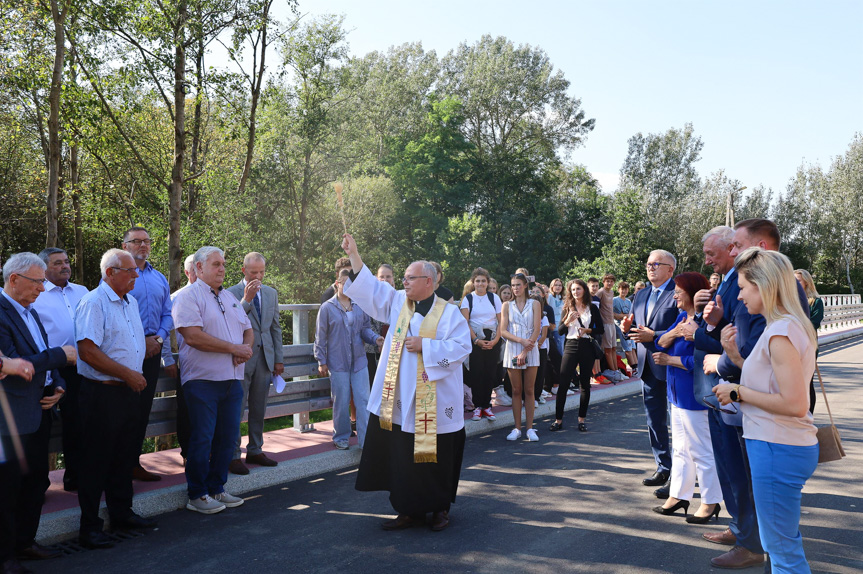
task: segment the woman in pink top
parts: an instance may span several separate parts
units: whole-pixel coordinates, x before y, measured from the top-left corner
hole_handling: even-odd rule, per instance
[[[804,554],[799,525],[802,487],[817,467],[818,447],[813,417],[809,412],[809,382],[814,372],[817,338],[811,323],[800,307],[793,268],[787,257],[778,252],[749,247],[735,261],[740,289],[739,297],[751,314],[762,314],[766,320],[765,330],[744,363],[737,346],[735,326],[729,325],[722,330],[721,340],[728,357],[742,369],[741,384],[720,384],[713,389],[721,404],[738,403],[743,416],[743,429],[751,472],[753,491],[762,545],[770,557],[773,574],[811,572]]]

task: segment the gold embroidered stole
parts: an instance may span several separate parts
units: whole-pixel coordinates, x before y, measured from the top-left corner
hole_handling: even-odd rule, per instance
[[[417,353],[416,393],[415,398],[415,425],[414,462],[436,462],[437,428],[436,382],[430,380],[425,370],[422,353]],[[392,430],[393,407],[398,393],[398,383],[400,363],[405,340],[415,308],[415,303],[406,298],[395,326],[386,368],[379,419],[383,430]],[[436,338],[437,326],[448,303],[437,297],[434,305],[421,323],[419,336],[432,339]]]

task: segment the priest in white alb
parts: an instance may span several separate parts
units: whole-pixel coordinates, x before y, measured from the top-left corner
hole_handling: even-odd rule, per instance
[[[429,262],[417,261],[408,266],[403,281],[405,289],[400,291],[377,279],[363,263],[352,235],[345,234],[342,246],[350,259],[353,270],[344,292],[371,317],[390,324],[367,407],[370,418],[356,485],[359,491],[389,491],[391,504],[398,514],[397,518],[382,523],[385,530],[398,530],[426,523],[427,514],[431,513],[431,529],[437,531],[445,529],[449,522],[449,509],[456,496],[465,442],[463,403],[462,364],[471,352],[471,330],[456,306],[448,304],[434,294],[436,271]]]

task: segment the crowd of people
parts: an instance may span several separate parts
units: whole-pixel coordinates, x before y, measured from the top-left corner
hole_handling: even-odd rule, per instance
[[[732,517],[728,528],[703,538],[732,548],[710,562],[718,568],[741,568],[768,561],[775,572],[808,572],[799,531],[800,491],[817,463],[812,379],[823,307],[810,273],[797,269],[779,252],[780,234],[772,221],[754,219],[712,229],[702,238],[705,263],[716,272],[709,278],[695,272],[677,273],[675,255],[661,249],[651,252],[645,263],[646,283],[618,281],[614,275],[540,282],[522,267],[500,283],[481,267],[475,268],[458,301],[444,285],[439,263],[412,262],[397,290],[393,267],[383,263],[372,276],[351,236],[346,233],[334,283],[322,296],[314,347],[319,375],[331,379],[334,448],[347,449],[354,434],[363,450],[356,489],[388,491],[398,518],[382,524],[389,531],[425,524],[429,512],[432,531],[446,529],[458,484],[464,448],[464,409],[474,421],[496,419],[492,406],[511,406],[515,424],[505,440],[539,442],[534,408],[555,397],[555,415],[548,432],[563,430],[566,399],[580,389],[576,429],[586,433],[591,385],[640,378],[654,470],[644,481],[664,503],[652,510],[670,516],[682,509],[689,523],[706,523],[725,509]],[[284,371],[277,291],[263,283],[267,260],[258,252],[244,256],[241,282],[226,288],[224,251],[206,245],[184,261],[188,285],[171,294],[165,276],[148,263],[152,241],[146,229],[133,226],[123,237],[122,249],[109,249],[101,259],[102,282],[93,290],[72,283],[68,255],[60,248],[12,255],[3,266],[4,288],[0,301],[0,342],[3,394],[9,410],[0,427],[0,472],[5,486],[0,493],[0,562],[8,571],[27,572],[17,559],[54,558],[59,552],[34,542],[48,482],[48,441],[58,405],[63,419],[64,489],[78,492],[81,515],[79,542],[87,548],[110,548],[98,510],[103,493],[113,529],[153,529],[157,521],[132,512],[132,480],[159,481],[139,460],[160,369],[179,379],[177,432],[185,467],[189,510],[211,515],[244,502],[224,489],[228,473],[248,474],[248,465],[276,466],[263,450],[263,424],[269,387]],[[244,461],[240,449],[240,418],[247,406],[250,435]],[[179,350],[179,366],[174,364],[170,340],[173,331]],[[688,514],[697,483],[702,504]]]

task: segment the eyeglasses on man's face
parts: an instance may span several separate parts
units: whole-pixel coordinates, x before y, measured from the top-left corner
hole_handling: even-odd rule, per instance
[[[421,278],[425,278],[430,279],[430,277],[428,276],[406,276],[401,279],[402,284],[405,285],[414,281]]]
[[[125,242],[126,243],[132,244],[136,246],[147,245],[145,246],[150,246],[154,243],[152,239],[132,239]]]
[[[649,270],[653,269],[654,270],[658,269],[659,267],[664,265],[667,266],[672,267],[672,265],[667,263],[661,262],[648,262],[645,267]]]
[[[47,280],[48,279],[42,278],[41,279],[33,278],[29,277],[25,275],[16,273],[15,275],[26,279],[34,283],[41,284],[45,285],[44,284]]]
[[[111,269],[112,269],[125,272],[130,273],[137,271],[137,267],[130,267],[126,268],[122,267],[111,267]]]

